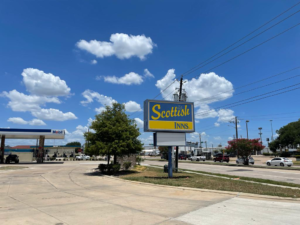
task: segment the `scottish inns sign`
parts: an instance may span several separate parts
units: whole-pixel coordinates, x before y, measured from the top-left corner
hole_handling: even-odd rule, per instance
[[[147,132],[163,131],[170,132],[194,132],[194,103],[184,102],[158,101],[159,100],[146,100],[144,103],[144,131]]]

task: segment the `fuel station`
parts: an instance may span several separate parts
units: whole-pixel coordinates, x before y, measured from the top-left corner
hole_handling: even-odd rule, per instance
[[[64,139],[65,137],[65,132],[64,130],[44,129],[28,129],[8,128],[0,128],[1,146],[0,151],[1,149],[0,158],[0,163],[4,163],[5,141],[7,139],[32,139],[39,140],[37,155],[36,160],[37,158],[37,163],[43,163],[43,158],[45,153],[44,150],[45,139]]]

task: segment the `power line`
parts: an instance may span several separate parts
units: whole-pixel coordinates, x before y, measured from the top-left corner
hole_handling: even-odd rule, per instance
[[[260,29],[273,21],[282,15],[289,11],[295,7],[300,4],[300,2],[297,3],[281,13],[276,16],[262,25],[255,29],[251,32],[246,35],[232,44],[222,50],[214,55],[210,57],[204,61],[198,64],[194,67],[187,71],[182,74],[183,75],[184,75],[188,72],[200,65],[213,58],[221,53],[225,51],[236,44],[243,40],[247,37],[254,33]]]
[[[251,117],[249,118],[255,117],[266,116],[281,115],[292,114],[296,113],[300,113],[300,111],[296,111],[296,112],[280,113],[274,114],[269,114],[257,115],[247,116],[247,118]]]
[[[194,67],[187,71],[181,74],[184,76],[186,76],[188,72],[189,72],[195,68],[213,58],[221,53],[225,51],[236,44],[243,40],[263,27],[270,23],[281,16],[295,7],[300,4],[300,2],[297,3],[281,13],[276,16],[262,25],[251,32],[237,41],[230,45],[214,55],[210,57],[204,61],[198,64]],[[168,85],[166,89],[165,89],[156,96],[155,98],[160,95],[162,94],[162,92],[169,88],[174,82],[174,81],[169,85]],[[291,15],[283,20],[278,23],[280,23],[297,13],[299,12],[297,10],[297,12]],[[271,27],[267,29],[271,29],[274,25]]]
[[[234,94],[235,96],[238,95],[249,92],[255,90],[265,87],[273,85],[279,83],[295,78],[300,76],[300,75],[297,75],[284,79],[274,82],[264,85],[254,88],[241,92]],[[231,89],[230,91],[222,92],[220,94],[212,96],[213,97],[207,98],[197,100],[193,101],[196,102],[206,100],[203,102],[206,102],[223,93],[228,93],[233,91]]]
[[[257,37],[269,30],[273,28],[286,20],[300,12],[300,10],[299,10],[295,12],[283,19],[271,26],[259,33],[252,37],[235,47],[226,52],[212,60],[208,62],[207,63],[208,60],[207,60],[200,64],[204,64],[202,63],[207,62],[205,64],[201,66],[199,65],[195,67],[191,70],[188,72],[184,73],[183,77],[184,76],[186,76],[191,73],[211,63],[236,49],[252,40]],[[215,57],[216,55],[210,58],[210,59]],[[218,52],[217,56],[219,54]]]
[[[300,23],[298,23],[279,33],[264,41],[257,45],[256,45],[253,47],[233,57],[219,64],[218,65],[211,68],[204,72],[205,73],[206,73],[225,64],[245,54],[249,52],[266,43],[283,34],[300,25]],[[194,78],[196,78],[195,76]]]
[[[245,99],[232,103],[221,106],[216,108],[212,108],[212,109],[205,111],[207,112],[202,112],[199,114],[194,114],[197,115],[204,115],[211,111],[212,110],[220,109],[224,107],[233,107],[230,105],[234,105],[234,106],[238,103],[239,103],[253,99],[254,98],[255,98],[265,95],[280,91],[281,90],[282,90],[296,86],[300,85],[300,83],[299,83],[292,85],[276,90],[264,93],[265,94],[262,94],[255,96]],[[298,89],[297,87],[296,89]],[[292,90],[294,90],[293,88]],[[261,97],[260,99],[262,99]],[[239,105],[241,104],[237,104]]]

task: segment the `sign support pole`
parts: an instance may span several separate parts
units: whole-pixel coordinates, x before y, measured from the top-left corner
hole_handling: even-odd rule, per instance
[[[168,177],[171,178],[173,177],[172,170],[173,169],[172,166],[172,153],[173,149],[172,151],[172,146],[168,146]]]

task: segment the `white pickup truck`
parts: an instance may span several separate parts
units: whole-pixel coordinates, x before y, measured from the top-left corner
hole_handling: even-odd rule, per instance
[[[76,156],[76,160],[89,160],[90,158],[90,156],[86,155],[85,155],[81,154],[83,155]]]
[[[206,159],[206,157],[204,156],[191,156],[190,159],[192,161],[205,161]]]

